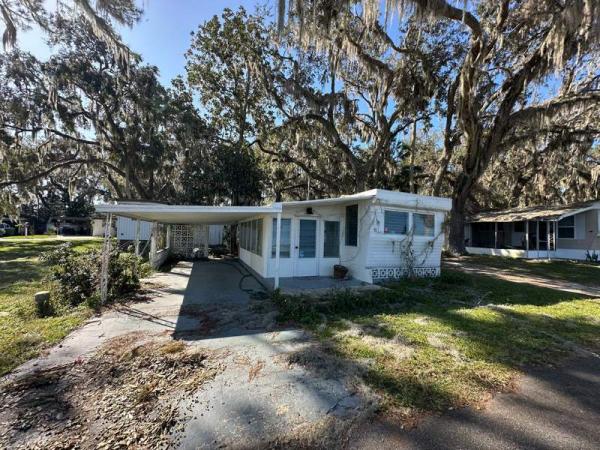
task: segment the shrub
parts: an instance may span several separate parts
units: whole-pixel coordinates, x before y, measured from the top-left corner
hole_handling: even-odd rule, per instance
[[[68,242],[40,256],[50,267],[48,278],[52,283],[53,289],[53,294],[60,302],[69,306],[76,306],[84,302],[93,307],[98,307],[100,303],[101,261],[101,251],[93,249],[82,252],[75,252]],[[117,250],[113,250],[110,255],[108,270],[108,302],[114,301],[123,295],[134,291],[139,288],[139,277],[140,271],[145,276],[149,271],[149,266],[139,258],[129,253],[122,253]]]

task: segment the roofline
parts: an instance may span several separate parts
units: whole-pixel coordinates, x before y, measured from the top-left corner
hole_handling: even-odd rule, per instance
[[[412,201],[417,205],[410,205],[419,209],[441,211],[450,211],[452,207],[452,199],[445,197],[437,197],[404,192],[379,189],[371,189],[371,190],[349,195],[345,195],[338,197],[322,199],[291,201],[282,202],[284,207],[306,206],[351,203],[357,201],[378,199],[384,204],[392,205],[395,204],[407,204]],[[419,200],[423,201],[424,205],[418,205]]]
[[[210,206],[188,205],[145,204],[100,204],[95,206],[96,212],[103,213],[135,213],[141,211],[155,213],[165,212],[170,213],[184,213],[188,212],[193,213],[222,213],[226,214],[247,213],[277,213],[282,212],[282,208],[281,203],[274,203],[269,206]]]
[[[590,201],[588,205],[584,207],[576,209],[561,215],[542,215],[528,219],[523,219],[513,220],[505,223],[507,223],[536,220],[546,220],[559,221],[565,218],[591,210],[600,209],[600,200],[595,201]],[[504,210],[495,210],[483,211],[477,214],[495,213],[500,214],[504,213],[508,215],[507,211],[511,211],[511,209],[506,209]],[[469,219],[464,221],[467,223],[484,223],[482,222],[493,223],[497,221],[493,220],[477,220]],[[564,208],[568,209],[570,205],[565,205]],[[504,223],[500,221],[496,222]]]

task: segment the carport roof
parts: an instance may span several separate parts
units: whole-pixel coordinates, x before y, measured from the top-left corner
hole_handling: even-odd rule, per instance
[[[95,210],[99,213],[108,213],[133,219],[170,224],[220,224],[224,225],[233,223],[265,213],[276,214],[282,211],[281,203],[277,203],[267,206],[202,206],[180,205],[169,205],[153,203],[148,203],[126,202],[128,203],[106,204],[97,205]]]

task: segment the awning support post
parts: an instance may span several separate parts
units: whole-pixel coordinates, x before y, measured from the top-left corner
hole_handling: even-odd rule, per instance
[[[140,220],[138,219],[136,220],[135,237],[135,256],[138,257],[140,256]]]
[[[276,224],[276,233],[275,264],[274,285],[274,289],[279,289],[280,260],[280,248],[281,226],[281,213],[277,213]]]
[[[530,240],[529,235],[529,220],[527,220],[526,223],[526,234],[525,238],[526,244],[526,252],[525,257],[528,258],[529,256],[529,244]]]
[[[101,257],[101,271],[100,290],[101,304],[105,304],[108,296],[108,286],[109,282],[108,277],[109,264],[110,260],[111,244],[110,239],[112,220],[112,214],[107,213],[105,217],[104,238]]]
[[[495,227],[494,228],[494,248],[497,249],[498,247],[498,222],[494,222]]]
[[[539,259],[540,256],[539,251],[540,251],[539,244],[540,240],[539,229],[539,220],[536,220],[536,242],[537,258]]]
[[[551,258],[550,254],[551,242],[551,236],[550,227],[551,221],[547,220],[546,222],[546,226],[547,230],[546,229],[547,235],[547,259],[550,260]]]
[[[154,262],[156,258],[157,248],[158,222],[154,221],[152,225],[152,229],[150,247],[149,259],[150,263],[151,266],[154,267]]]

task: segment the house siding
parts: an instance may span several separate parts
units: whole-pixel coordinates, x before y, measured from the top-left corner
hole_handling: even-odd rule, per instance
[[[398,273],[411,268],[418,274],[429,276],[439,274],[442,247],[445,239],[443,228],[445,216],[443,212],[420,209],[416,210],[388,205],[384,205],[373,209],[373,224],[370,230],[368,256],[366,265],[372,272],[379,269],[385,273],[392,273],[390,269],[397,269]],[[409,212],[409,227],[413,227],[412,213],[426,213],[435,215],[434,237],[419,236],[412,236],[412,244],[413,256],[408,258],[402,248],[403,243],[411,237],[404,235],[398,235],[384,234],[384,213],[386,209]]]
[[[394,202],[396,193],[385,193],[380,198],[358,199],[343,204],[329,205],[289,205],[283,204],[282,219],[291,219],[291,258],[280,258],[280,278],[298,276],[298,271],[296,266],[299,262],[297,246],[299,221],[304,218],[317,219],[317,264],[314,275],[323,276],[333,276],[333,265],[340,264],[346,266],[351,277],[369,283],[374,281],[373,274],[378,275],[377,279],[394,277],[407,268],[398,250],[400,241],[404,240],[407,236],[391,236],[383,233],[383,215],[385,209],[405,210],[410,213],[417,212],[435,214],[435,228],[433,237],[413,237],[413,246],[415,257],[414,267],[420,270],[415,273],[427,276],[439,275],[441,252],[444,241],[443,224],[445,217],[444,208],[449,208],[449,202],[444,199],[403,194],[404,207]],[[274,215],[263,216],[263,248],[261,256],[240,249],[240,259],[253,270],[264,278],[273,278],[275,274],[275,259],[271,255]],[[323,258],[324,221],[340,221],[340,256],[336,258]],[[346,246],[346,207],[350,205],[358,205],[358,237],[356,246]],[[382,274],[390,275],[384,277],[378,276]],[[308,214],[307,207],[312,213]]]
[[[599,231],[598,222],[598,217],[600,213],[600,209],[593,209],[575,215],[575,239],[557,239],[557,250],[582,250],[584,254],[586,250],[593,250],[600,251],[600,239],[598,235]]]

